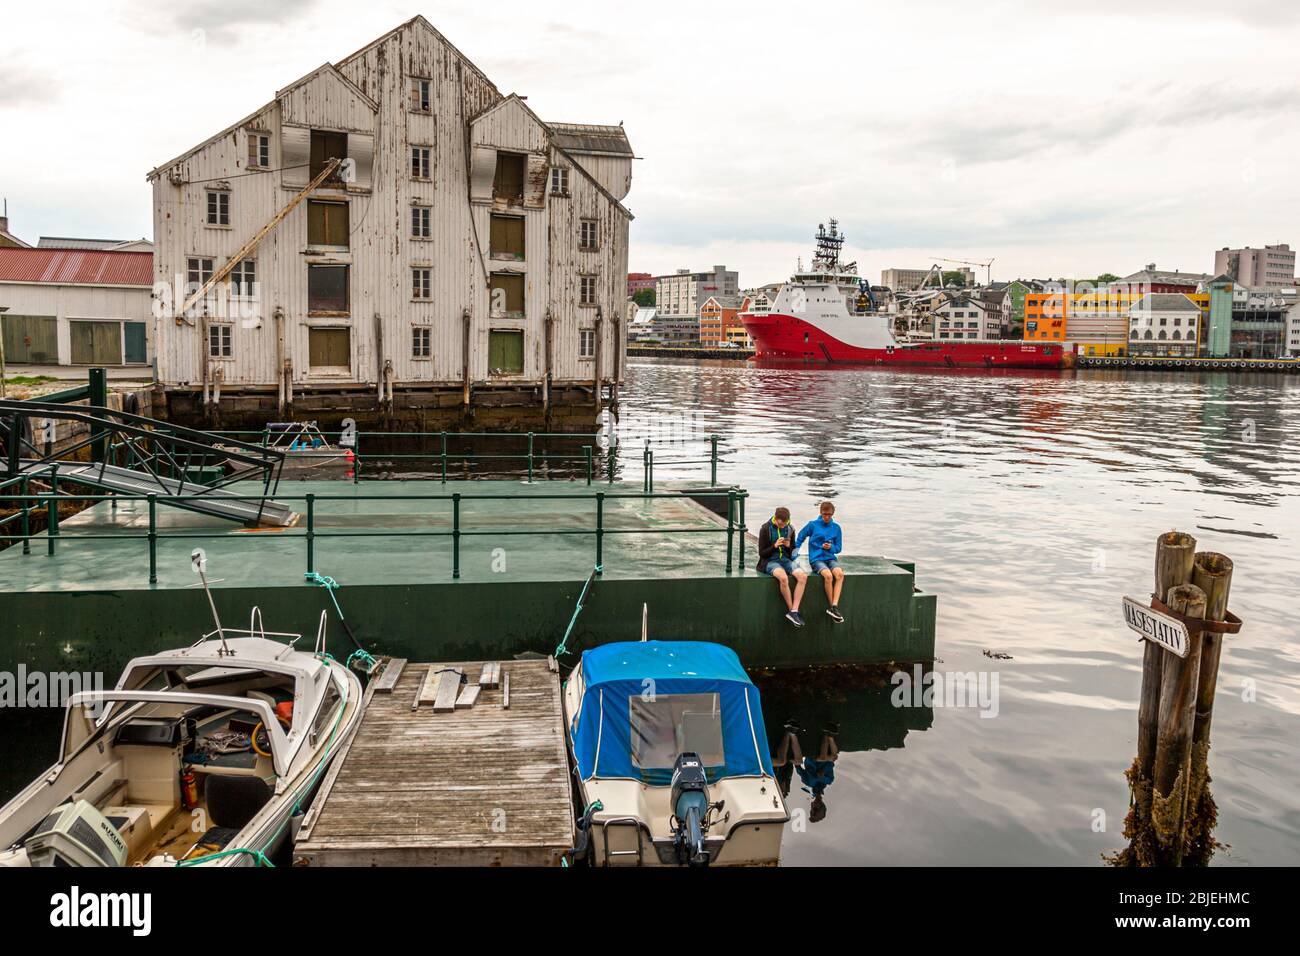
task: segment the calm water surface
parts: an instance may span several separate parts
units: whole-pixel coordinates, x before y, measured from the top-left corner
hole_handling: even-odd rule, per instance
[[[984,719],[978,709],[892,707],[889,688],[803,673],[760,684],[774,749],[786,719],[797,720],[804,752],[816,756],[827,723],[838,723],[841,752],[824,796],[825,816],[810,823],[811,795],[798,774],[791,781],[790,804],[805,822],[785,836],[784,861],[790,864],[976,864],[1093,865],[1118,846],[1128,798],[1123,772],[1134,756],[1141,648],[1120,620],[1120,596],[1150,594],[1155,537],[1172,527],[1195,534],[1199,548],[1221,551],[1236,561],[1231,607],[1247,623],[1226,643],[1214,716],[1211,773],[1220,815],[1218,865],[1300,863],[1300,654],[1296,597],[1300,584],[1300,381],[1293,377],[1088,372],[1043,374],[759,369],[742,366],[671,364],[642,360],[631,364],[622,413],[626,430],[726,435],[723,479],[749,488],[751,526],[785,503],[800,522],[812,517],[819,498],[835,499],[848,554],[882,554],[916,561],[920,588],[938,594],[939,670],[998,674],[998,716]],[[7,797],[49,764],[59,728],[57,712],[17,711],[6,724],[16,741],[0,771],[0,793]],[[656,477],[700,477],[704,465],[672,466],[665,459],[699,456],[685,446],[657,453]],[[623,465],[640,476],[639,452]]]
[[[765,712],[774,747],[787,717],[799,721],[803,750],[816,754],[827,721],[839,722],[841,753],[824,796],[825,817],[786,834],[783,859],[790,864],[1091,864],[1118,846],[1129,794],[1122,774],[1134,757],[1141,649],[1120,618],[1120,596],[1150,594],[1155,538],[1172,527],[1194,534],[1200,550],[1222,551],[1236,562],[1230,606],[1247,623],[1223,652],[1209,763],[1219,812],[1220,865],[1300,864],[1300,620],[1295,603],[1300,584],[1300,383],[1294,377],[1082,371],[1075,373],[990,373],[764,369],[639,361],[631,364],[621,424],[629,431],[681,428],[725,434],[729,452],[721,477],[749,488],[751,526],[785,503],[799,523],[814,516],[818,499],[834,498],[848,554],[880,554],[917,561],[919,587],[939,595],[937,650],[941,670],[998,672],[999,715],[984,719],[976,709],[895,710],[888,687],[847,687],[803,674],[763,687]],[[791,809],[810,810],[811,794],[793,778]],[[656,477],[673,475],[667,449],[657,456]]]

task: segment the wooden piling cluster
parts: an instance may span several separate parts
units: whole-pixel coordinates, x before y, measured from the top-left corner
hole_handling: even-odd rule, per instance
[[[1163,866],[1206,865],[1216,846],[1212,832],[1217,812],[1208,785],[1209,734],[1224,633],[1196,628],[1195,621],[1222,622],[1229,619],[1227,607],[1234,563],[1223,554],[1195,551],[1195,538],[1173,530],[1158,537],[1156,547],[1154,596],[1188,625],[1187,653],[1182,658],[1151,640],[1144,641],[1141,694],[1138,715],[1137,757],[1127,773],[1133,801],[1123,832],[1130,845],[1109,859],[1121,866]]]

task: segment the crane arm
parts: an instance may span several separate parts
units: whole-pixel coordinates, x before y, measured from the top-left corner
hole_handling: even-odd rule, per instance
[[[202,300],[215,285],[225,279],[239,262],[251,254],[273,229],[312,192],[334,173],[342,165],[343,159],[335,158],[329,160],[318,174],[242,246],[195,292],[188,297],[175,316],[177,323],[184,321],[194,325],[186,316],[196,303]]]

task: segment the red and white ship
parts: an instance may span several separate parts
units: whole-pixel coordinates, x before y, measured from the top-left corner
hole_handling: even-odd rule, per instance
[[[1073,347],[1056,344],[1008,340],[898,341],[890,330],[894,315],[871,308],[870,289],[856,274],[856,263],[841,265],[839,255],[844,239],[832,219],[830,231],[820,227],[811,271],[799,271],[782,287],[767,309],[743,312],[739,315],[755,345],[755,360],[821,365],[882,365],[915,367],[1057,369],[1073,365]]]

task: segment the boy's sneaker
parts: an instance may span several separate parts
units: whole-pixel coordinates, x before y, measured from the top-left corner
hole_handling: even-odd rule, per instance
[[[800,614],[797,611],[791,610],[785,614],[786,619],[797,627],[801,627],[804,626],[804,622]]]
[[[834,622],[839,623],[844,623],[844,618],[837,606],[832,606],[828,608],[826,613],[831,617]]]

